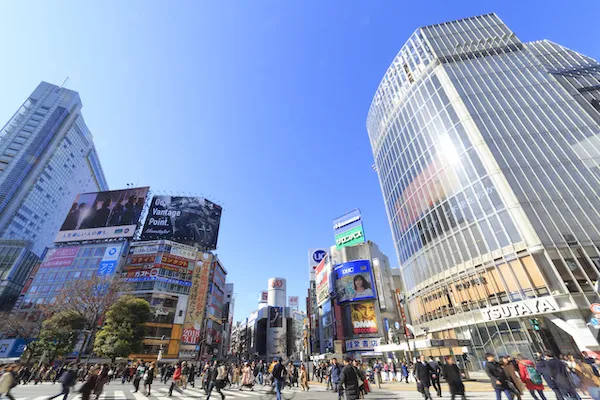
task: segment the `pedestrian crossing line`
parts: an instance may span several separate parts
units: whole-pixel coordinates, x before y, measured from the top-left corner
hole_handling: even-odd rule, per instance
[[[184,393],[180,393],[175,390],[173,390],[171,398],[175,397],[180,399],[181,400],[192,400],[193,398],[189,396],[189,393],[187,394],[185,393],[190,391],[189,390],[188,388]],[[157,390],[168,395],[169,389],[167,388],[160,388]],[[166,396],[162,398],[170,398]]]

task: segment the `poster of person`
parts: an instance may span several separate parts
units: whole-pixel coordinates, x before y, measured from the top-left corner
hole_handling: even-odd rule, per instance
[[[281,307],[269,307],[269,327],[272,328],[278,328],[283,327],[283,308]]]
[[[339,304],[352,301],[371,299],[376,298],[376,293],[370,260],[357,260],[338,265],[334,270],[336,297]]]
[[[129,237],[133,237],[136,228],[141,215],[149,187],[131,188],[123,190],[86,193],[78,194],[65,219],[55,240],[57,243],[62,242]]]
[[[165,239],[207,250],[216,250],[222,207],[204,198],[198,197],[166,196],[154,196],[147,216],[141,236],[141,240],[158,240]]]
[[[366,302],[354,303],[349,306],[350,310],[350,317],[352,328],[352,333],[355,335],[370,334],[378,333],[377,317],[376,314],[374,301],[364,301]]]

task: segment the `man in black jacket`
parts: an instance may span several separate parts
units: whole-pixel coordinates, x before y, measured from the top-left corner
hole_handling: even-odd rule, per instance
[[[554,358],[552,353],[549,351],[545,351],[544,354],[546,362],[549,367],[551,377],[563,398],[580,399],[580,398],[570,380],[566,364],[559,360]]]
[[[345,393],[345,400],[355,400],[359,399],[359,390],[358,377],[356,373],[355,369],[352,364],[352,360],[349,358],[344,359],[344,367],[341,371],[340,375],[339,390],[340,396],[343,390]]]
[[[554,381],[552,377],[552,372],[551,374],[550,366],[546,360],[543,354],[537,359],[535,367],[539,374],[543,377],[546,382],[548,387],[555,393],[557,400],[564,400],[564,399],[558,387]]]
[[[430,388],[432,379],[437,377],[434,369],[426,362],[424,354],[420,356],[420,361],[416,363],[414,370],[414,375],[417,382],[419,392],[422,393],[425,400],[432,400],[429,388]]]
[[[491,353],[486,353],[485,357],[487,361],[485,367],[485,371],[489,378],[494,389],[496,393],[496,398],[500,400],[502,391],[504,392],[508,399],[508,400],[512,400],[512,395],[509,388],[508,382],[508,378],[501,365],[495,360],[495,356]]]
[[[442,397],[441,387],[440,382],[440,377],[441,369],[440,365],[438,361],[434,360],[434,358],[430,356],[429,359],[429,364],[435,372],[435,377],[432,377],[432,384],[437,393],[438,397]]]
[[[449,386],[451,394],[451,400],[455,400],[455,395],[460,395],[462,400],[466,400],[465,392],[465,388],[462,380],[462,376],[461,372],[458,367],[455,363],[453,357],[449,356],[447,360],[446,364],[441,367],[444,377]]]

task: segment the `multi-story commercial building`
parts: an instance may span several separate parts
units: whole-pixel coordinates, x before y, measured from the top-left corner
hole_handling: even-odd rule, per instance
[[[226,283],[226,294],[225,303],[223,309],[223,319],[224,323],[223,328],[223,338],[221,344],[221,353],[224,356],[228,356],[231,352],[231,340],[233,320],[235,303],[234,292],[234,283]]]
[[[4,240],[0,245],[0,253],[5,255],[0,266],[0,303],[2,309],[9,309],[20,293],[26,278],[33,267],[32,256],[41,257],[46,247],[51,246],[75,195],[85,191],[107,190],[108,186],[95,149],[92,136],[84,121],[81,113],[82,103],[77,92],[42,82],[26,100],[19,109],[0,131],[0,237]]]
[[[367,127],[406,290],[405,295],[416,333],[430,339],[422,342],[424,352],[434,354],[469,354],[468,368],[481,369],[484,352],[529,355],[544,348],[563,353],[600,349],[594,330],[586,325],[597,323],[589,307],[599,301],[597,284],[600,278],[600,199],[597,194],[600,175],[600,66],[599,62],[550,41],[523,43],[495,14],[489,14],[418,28],[397,54],[376,92],[367,119]]]

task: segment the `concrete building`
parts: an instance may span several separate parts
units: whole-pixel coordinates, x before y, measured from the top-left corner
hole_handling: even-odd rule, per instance
[[[428,355],[468,355],[468,369],[482,369],[485,352],[527,355],[546,349],[565,354],[600,349],[590,306],[600,301],[597,284],[600,279],[600,199],[597,194],[600,175],[600,64],[595,60],[549,41],[523,43],[494,13],[418,28],[393,60],[375,94],[367,119],[367,128],[401,269],[407,305],[423,352]]]
[[[41,258],[46,248],[51,246],[75,195],[80,192],[106,190],[108,186],[94,145],[92,136],[81,114],[82,102],[77,92],[42,82],[25,101],[13,116],[0,131],[0,237],[3,241],[0,246],[0,309],[9,310],[21,292],[25,280],[36,263],[31,261],[36,257]]]

